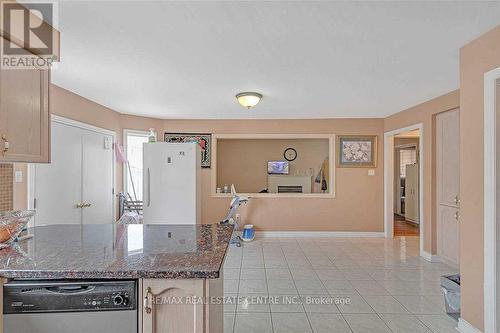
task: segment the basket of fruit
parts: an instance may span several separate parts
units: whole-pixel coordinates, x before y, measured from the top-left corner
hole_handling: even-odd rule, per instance
[[[15,241],[21,232],[26,226],[30,219],[34,216],[35,212],[34,210],[24,210],[22,211],[16,211],[0,212],[0,249],[10,246],[13,241]]]

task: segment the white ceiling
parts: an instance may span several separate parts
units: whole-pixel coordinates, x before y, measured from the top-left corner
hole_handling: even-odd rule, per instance
[[[53,72],[54,83],[122,113],[168,118],[222,119],[227,118],[300,118],[383,117],[458,88],[459,84],[459,47],[500,23],[500,2],[427,1],[415,2],[321,2],[301,1],[285,2],[235,1],[213,2],[143,2],[139,1],[83,2],[70,1],[59,4],[59,27],[62,33],[62,62]],[[233,95],[246,90],[261,92],[265,97],[253,110],[246,110],[239,106]]]

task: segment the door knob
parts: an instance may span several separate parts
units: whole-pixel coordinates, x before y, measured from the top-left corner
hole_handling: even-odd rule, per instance
[[[457,194],[454,198],[454,202],[457,206],[460,202],[460,200]]]

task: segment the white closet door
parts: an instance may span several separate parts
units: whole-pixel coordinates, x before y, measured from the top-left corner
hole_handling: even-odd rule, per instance
[[[436,126],[437,188],[437,219],[437,245],[438,255],[456,264],[459,264],[459,246],[460,234],[458,197],[459,191],[459,109],[439,114],[436,118]]]
[[[113,222],[113,204],[114,200],[113,189],[113,137],[111,136],[87,130],[84,130],[82,138],[83,144],[82,195],[82,202],[91,205],[82,209],[83,214],[82,221],[85,224],[104,224]]]
[[[412,164],[410,165],[406,165],[406,170],[405,174],[406,178],[405,187],[405,217],[406,219],[415,223],[419,223],[419,192],[418,188],[419,182],[419,168],[418,164]]]
[[[35,225],[56,224],[81,224],[81,209],[76,206],[81,200],[82,135],[82,130],[78,128],[55,122],[52,122],[51,133],[51,164],[36,164],[34,167],[34,182],[33,197],[36,201],[36,214],[34,219]]]

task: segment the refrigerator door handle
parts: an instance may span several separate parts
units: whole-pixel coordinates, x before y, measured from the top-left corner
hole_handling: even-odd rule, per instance
[[[148,197],[147,206],[150,207],[151,202],[151,198],[150,181],[150,168],[148,168],[147,171],[147,181],[148,193]]]

